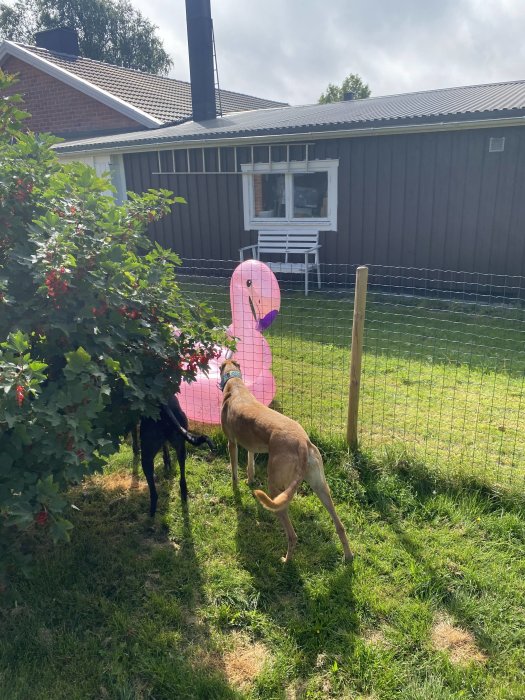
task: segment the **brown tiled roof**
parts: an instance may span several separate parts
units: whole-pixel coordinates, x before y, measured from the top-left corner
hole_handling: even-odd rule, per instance
[[[39,47],[20,44],[25,50],[46,61],[63,69],[139,109],[164,123],[181,121],[191,118],[192,111],[190,83],[104,63],[92,59],[57,53]],[[283,106],[283,103],[220,89],[222,112],[226,113]],[[218,105],[218,91],[216,93]]]

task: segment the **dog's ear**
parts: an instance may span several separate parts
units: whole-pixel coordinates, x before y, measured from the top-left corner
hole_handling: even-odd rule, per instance
[[[232,364],[240,370],[240,365],[236,360],[230,359],[226,359],[221,363],[220,368],[220,373],[222,374],[226,365]]]

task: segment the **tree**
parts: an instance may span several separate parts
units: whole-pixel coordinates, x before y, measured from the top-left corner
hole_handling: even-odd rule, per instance
[[[8,39],[33,45],[35,31],[61,27],[70,27],[76,29],[79,37],[80,54],[86,57],[125,67],[152,73],[166,74],[172,66],[172,61],[164,49],[161,41],[156,35],[157,27],[135,9],[128,0],[35,0],[31,3],[21,0],[15,0],[13,6],[0,2],[0,39]]]
[[[151,243],[146,233],[147,224],[165,215],[177,199],[165,189],[132,196],[124,206],[118,206],[106,192],[111,186],[106,178],[98,178],[94,170],[79,163],[61,166],[51,148],[55,137],[23,133],[18,96],[0,98],[0,567],[9,558],[7,550],[17,547],[25,530],[47,533],[55,540],[68,539],[71,526],[66,517],[63,490],[104,466],[107,456],[117,451],[123,437],[142,415],[158,417],[160,405],[179,388],[181,380],[194,380],[197,368],[205,369],[225,335],[209,310],[182,294],[177,283],[175,269],[181,263],[176,254]],[[0,91],[13,82],[0,72]]]
[[[350,92],[354,93],[354,99],[368,98],[372,93],[368,85],[361,78],[358,74],[351,73],[345,78],[340,86],[330,83],[327,87],[326,92],[322,93],[319,99],[319,103],[322,104],[343,101],[345,93]]]

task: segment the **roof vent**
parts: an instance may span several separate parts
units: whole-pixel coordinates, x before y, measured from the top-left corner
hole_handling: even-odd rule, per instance
[[[505,144],[505,137],[490,137],[489,142],[489,152],[503,152]]]

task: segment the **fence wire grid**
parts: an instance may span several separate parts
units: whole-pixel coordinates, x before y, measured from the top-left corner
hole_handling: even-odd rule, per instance
[[[525,278],[438,270],[369,266],[359,412],[359,445],[372,454],[396,447],[426,465],[447,473],[463,473],[517,488],[525,484]],[[264,333],[272,352],[272,371],[278,388],[271,407],[295,419],[326,444],[341,440],[346,434],[350,370],[350,354],[356,265],[322,265],[321,290],[312,273],[309,296],[304,296],[304,276],[277,275],[281,292],[281,309],[274,323]],[[181,288],[196,299],[207,303],[225,326],[231,322],[229,282],[238,261],[184,260],[179,272]]]

